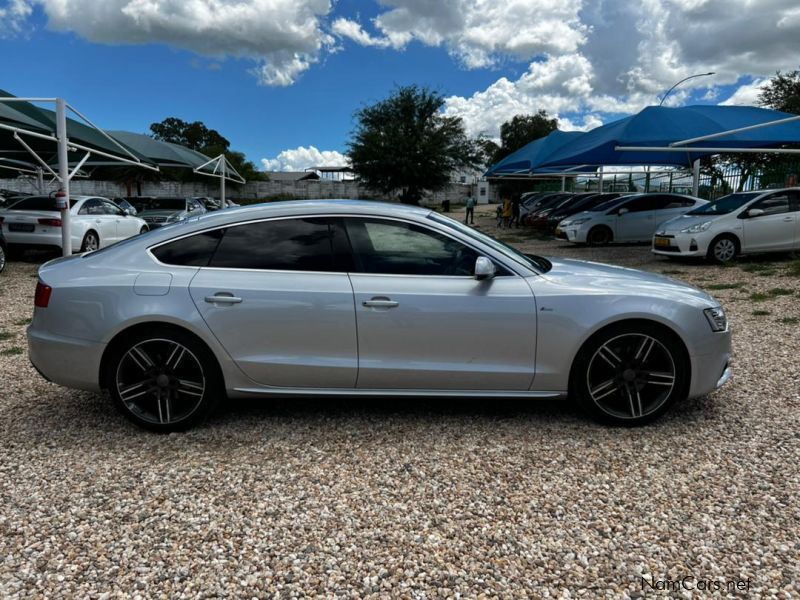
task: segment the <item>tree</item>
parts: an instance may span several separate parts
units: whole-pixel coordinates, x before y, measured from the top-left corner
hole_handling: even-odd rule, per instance
[[[158,123],[151,124],[150,129],[154,138],[158,140],[179,144],[194,150],[202,152],[211,156],[217,156],[229,150],[230,142],[215,130],[209,129],[200,121],[190,123],[174,117],[169,117]]]
[[[355,173],[367,187],[389,195],[399,191],[401,202],[417,204],[425,191],[436,191],[448,185],[453,170],[478,167],[480,160],[477,145],[466,137],[461,118],[444,116],[441,110],[445,102],[442,96],[426,88],[409,86],[398,88],[390,97],[371,106],[363,108],[355,113],[357,124],[349,143],[349,156]]]
[[[549,117],[545,110],[540,110],[534,115],[516,115],[509,121],[504,122],[501,127],[501,144],[494,157],[492,164],[496,163],[532,141],[546,136],[557,129],[557,119]]]
[[[775,76],[766,85],[762,87],[758,99],[759,105],[781,111],[797,114],[800,114],[800,70],[796,70],[785,74],[777,71]]]

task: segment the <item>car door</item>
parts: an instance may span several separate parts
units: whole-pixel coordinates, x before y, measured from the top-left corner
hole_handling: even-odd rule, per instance
[[[356,381],[358,361],[353,293],[346,266],[340,268],[335,264],[332,244],[344,243],[344,239],[334,239],[335,233],[325,218],[291,218],[260,221],[228,227],[221,235],[212,259],[200,268],[190,285],[190,292],[195,305],[210,329],[244,373],[258,383],[281,388],[354,388]],[[201,238],[196,242],[207,245],[213,242]]]
[[[135,220],[127,216],[123,210],[108,200],[102,200],[104,210],[109,217],[113,219],[116,225],[116,241],[128,238],[139,233],[137,224]]]
[[[790,195],[788,191],[779,191],[771,194],[755,202],[738,216],[742,219],[743,233],[743,252],[757,252],[790,250],[794,247],[797,212],[790,210]],[[752,209],[759,209],[764,212],[757,216],[749,216]]]
[[[107,214],[101,198],[89,198],[83,203],[78,212],[78,216],[84,219],[88,222],[87,231],[91,229],[96,231],[100,239],[101,248],[118,241],[116,219],[111,215]]]
[[[500,266],[496,278],[478,281],[472,275],[478,252],[459,241],[430,228],[396,219],[347,217],[345,221],[354,256],[355,270],[350,276],[355,296],[359,357],[358,389],[378,390],[529,390],[534,374],[536,331],[536,305],[531,289],[523,278]]]
[[[614,223],[614,240],[631,242],[642,241],[650,241],[655,230],[654,208],[655,204],[652,195],[640,195],[615,208],[612,214],[617,214]]]

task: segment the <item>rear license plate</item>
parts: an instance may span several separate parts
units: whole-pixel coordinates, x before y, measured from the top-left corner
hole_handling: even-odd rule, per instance
[[[33,232],[35,229],[35,225],[26,223],[9,223],[8,225],[9,231],[16,232]]]
[[[669,247],[670,245],[670,240],[669,238],[659,237],[655,237],[654,240],[654,246],[663,247]]]

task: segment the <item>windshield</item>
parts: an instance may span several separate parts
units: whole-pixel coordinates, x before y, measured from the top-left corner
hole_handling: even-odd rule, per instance
[[[148,202],[144,208],[146,210],[165,210],[182,211],[186,209],[186,200],[178,198],[154,198]]]
[[[7,210],[20,210],[43,211],[48,211],[55,212],[60,211],[58,210],[55,197],[41,196],[32,196],[17,201],[7,207]],[[70,208],[74,205],[75,200],[70,197]]]
[[[591,211],[598,212],[607,210],[611,209],[628,200],[632,198],[632,196],[625,196],[606,201],[601,203],[590,209]]]
[[[688,212],[687,215],[723,215],[728,214],[740,208],[748,202],[756,198],[760,192],[750,192],[748,193],[734,193],[699,207]]]
[[[547,260],[539,256],[525,254],[513,247],[501,241],[486,235],[462,223],[451,218],[440,215],[436,213],[432,213],[427,217],[436,222],[455,230],[492,248],[501,253],[508,258],[530,269],[543,273],[549,271],[552,267],[551,263]]]

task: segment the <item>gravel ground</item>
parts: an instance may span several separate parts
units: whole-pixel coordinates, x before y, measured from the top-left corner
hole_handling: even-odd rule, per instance
[[[800,594],[800,469],[800,378],[796,361],[800,350],[800,278],[787,256],[745,261],[730,269],[656,259],[642,246],[590,249],[534,239],[520,229],[500,233],[526,250],[617,263],[665,273],[713,291],[727,307],[734,330],[735,374],[732,383],[711,396],[683,403],[654,425],[633,430],[596,426],[564,402],[388,400],[381,402],[341,399],[319,401],[237,402],[203,427],[186,434],[159,436],[139,431],[115,413],[108,399],[47,384],[28,365],[23,331],[31,311],[36,265],[12,262],[0,279],[0,597],[372,597],[399,598],[480,597],[707,597],[727,595],[726,591],[655,591],[641,582],[694,577],[687,584],[751,580],[739,597],[791,598]],[[479,226],[495,232],[492,219],[480,210]]]

